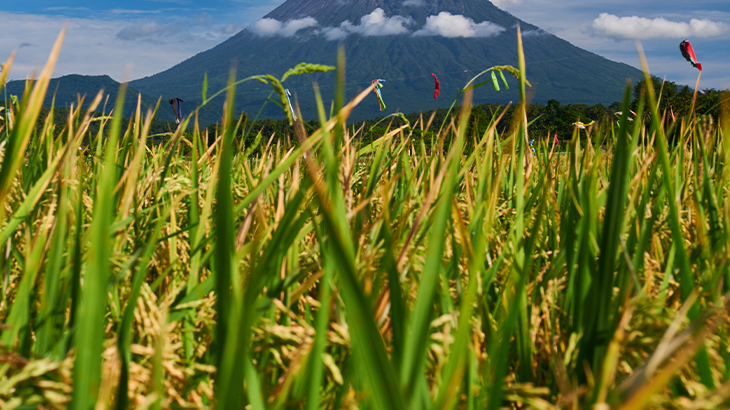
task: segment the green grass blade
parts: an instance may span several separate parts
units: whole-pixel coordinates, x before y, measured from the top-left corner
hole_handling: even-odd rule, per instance
[[[238,305],[233,303],[231,296],[231,277],[233,273],[232,261],[234,253],[234,234],[233,229],[234,223],[231,193],[231,179],[233,140],[233,128],[232,124],[235,98],[235,87],[230,85],[235,84],[235,70],[232,69],[229,78],[229,87],[226,99],[226,108],[223,125],[224,135],[220,150],[220,165],[218,169],[218,183],[216,197],[217,204],[215,218],[217,230],[217,239],[215,259],[216,291],[217,296],[216,309],[217,315],[216,337],[220,344],[217,360],[217,366],[221,380],[216,385],[217,405],[227,408],[233,407],[238,401],[242,381],[237,377],[233,378],[231,365],[224,355],[227,350],[229,327],[235,321],[231,319],[231,313]],[[236,363],[236,367],[240,369],[240,363]]]
[[[679,213],[676,201],[676,191],[672,180],[673,168],[670,164],[666,139],[663,126],[660,122],[661,117],[658,111],[656,99],[649,72],[642,50],[640,48],[640,53],[647,89],[648,104],[651,112],[651,130],[657,134],[655,140],[663,173],[663,180],[667,193],[669,213],[669,223],[675,248],[675,262],[679,269],[679,279],[682,301],[686,300],[695,288],[690,262],[684,245]],[[713,388],[715,383],[712,374],[708,354],[706,348],[701,348],[697,355],[697,364],[702,383],[709,388]],[[692,320],[699,318],[699,308],[696,303],[690,310],[688,317]]]
[[[117,145],[121,123],[126,85],[122,85],[119,90],[109,136],[105,145],[104,164],[101,170],[90,232],[90,242],[95,245],[89,248],[83,285],[80,296],[81,300],[77,312],[78,331],[74,341],[77,356],[73,371],[74,388],[70,407],[75,410],[89,410],[95,406],[100,382],[101,356],[105,333],[104,318],[106,310],[107,289],[111,276],[110,258],[111,254],[111,236],[110,227],[113,221],[114,201],[113,188],[116,184],[116,173]]]
[[[587,302],[585,306],[584,339],[584,350],[586,359],[592,366],[594,372],[598,372],[598,363],[602,362],[604,352],[610,340],[601,335],[611,334],[611,329],[614,323],[610,307],[613,295],[614,281],[614,274],[616,270],[616,260],[621,244],[621,239],[631,161],[628,113],[630,109],[631,95],[631,87],[628,83],[625,88],[623,103],[623,115],[619,122],[619,130],[613,153],[613,160],[608,191],[608,202],[606,206],[600,248],[600,256],[598,262],[598,269],[591,281]]]
[[[445,244],[446,229],[451,212],[451,207],[458,174],[458,166],[463,147],[467,123],[471,110],[471,94],[467,94],[462,112],[459,131],[450,151],[446,166],[449,170],[445,182],[442,186],[441,197],[436,207],[433,226],[429,238],[429,249],[424,268],[420,281],[418,295],[411,317],[409,334],[407,338],[403,366],[401,370],[401,382],[405,391],[413,393],[418,377],[422,373],[425,362],[428,345],[428,332],[433,313],[433,303],[439,280],[439,273],[442,269],[442,257]]]

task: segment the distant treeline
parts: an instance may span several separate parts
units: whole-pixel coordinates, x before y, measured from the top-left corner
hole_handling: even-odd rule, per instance
[[[575,122],[589,123],[593,121],[603,123],[617,120],[616,113],[621,111],[621,104],[617,101],[608,106],[601,104],[590,105],[584,104],[565,104],[553,99],[544,104],[536,103],[528,105],[527,112],[528,121],[531,121],[530,134],[535,138],[558,137],[561,141],[572,138]],[[682,86],[670,81],[663,82],[659,77],[652,77],[657,96],[661,91],[660,113],[666,112],[667,119],[673,114],[677,118],[689,115],[694,90],[687,86]],[[730,105],[730,92],[713,89],[706,89],[698,93],[694,111],[699,115],[710,115],[716,122],[722,99]],[[351,124],[349,128],[354,132],[361,130],[361,138],[367,139],[381,135],[386,129],[403,125],[404,121],[399,115],[388,118],[380,117]],[[501,114],[507,105],[494,103],[478,105],[472,110],[469,133],[480,135],[485,132],[493,117]],[[247,140],[255,138],[259,131],[263,136],[286,137],[294,138],[294,132],[286,120],[265,119],[256,121],[250,128],[253,135],[247,136]],[[422,116],[424,123],[433,115],[430,131],[437,132],[447,117],[448,110],[444,108],[433,111],[406,114],[402,116],[414,126]],[[643,80],[637,83],[632,90],[633,96],[631,109],[636,111],[645,84]],[[505,119],[512,119],[516,107],[515,103],[507,108]],[[310,131],[319,128],[319,122],[313,120],[305,124]],[[510,126],[511,121],[502,120],[500,127],[504,128]],[[450,114],[458,114],[457,106]]]
[[[600,104],[591,105],[581,104],[565,104],[553,99],[544,104],[536,103],[528,105],[527,116],[531,124],[529,130],[533,138],[553,138],[557,136],[559,140],[568,140],[573,136],[575,122],[589,123],[594,120],[598,124],[616,120],[616,113],[621,110],[619,101],[607,106]],[[387,129],[402,126],[407,121],[419,131],[420,126],[415,127],[421,117],[425,123],[434,115],[431,126],[424,136],[435,135],[443,123],[449,125],[446,121],[447,115],[458,114],[458,106],[449,114],[446,108],[420,113],[400,114],[389,117],[381,117],[353,123],[349,127],[354,133],[359,131],[358,137],[366,141],[380,136]],[[240,113],[241,126],[236,137],[240,145],[249,147],[257,141],[257,136],[261,134],[258,143],[264,145],[271,139],[296,140],[294,130],[285,119],[269,119],[257,120],[251,123],[247,113]],[[651,77],[657,94],[661,93],[660,111],[669,119],[672,114],[678,118],[689,115],[694,90],[686,86],[682,86],[670,81],[663,82],[659,77]],[[506,108],[505,117],[501,122],[499,132],[510,126],[516,107],[515,103],[508,107],[504,104],[490,103],[475,106],[471,113],[469,135],[480,135],[485,132],[493,117],[500,115]],[[698,93],[695,109],[696,114],[711,116],[716,122],[722,99],[730,103],[730,92],[710,89]],[[178,128],[176,123],[156,119],[152,121],[149,135],[154,136],[150,141],[159,141],[167,139]],[[632,110],[636,110],[644,85],[643,79],[633,87]],[[68,118],[69,110],[63,107],[55,107],[53,115],[57,118]],[[219,124],[208,124],[209,144],[213,143]],[[321,126],[315,119],[304,123],[309,134]],[[42,124],[50,112],[50,108],[44,106],[37,122]],[[96,135],[100,126],[100,121],[92,123],[90,134]],[[129,120],[124,118],[122,128],[126,129]],[[54,134],[58,135],[64,129],[55,129]],[[192,133],[191,123],[185,133]],[[0,107],[5,103],[0,100]]]
[[[160,138],[164,138],[176,130],[177,126],[176,122],[171,122],[155,119],[153,119],[150,125],[149,135],[156,135]],[[53,111],[54,123],[56,127],[53,131],[54,135],[57,136],[67,131],[66,130],[67,120],[70,114],[70,109],[63,107],[54,107]],[[37,123],[36,130],[42,130],[45,122],[51,112],[51,108],[45,106],[41,108]],[[101,121],[95,121],[90,124],[88,135],[94,135],[98,134],[101,125]],[[123,117],[122,122],[122,129],[125,131],[129,124],[129,119]],[[6,113],[3,109],[0,113],[3,119],[0,122],[0,126],[4,126]],[[0,99],[0,107],[5,107],[5,102]],[[98,118],[104,114],[98,112],[94,114]],[[58,124],[63,124],[63,127],[58,127]]]

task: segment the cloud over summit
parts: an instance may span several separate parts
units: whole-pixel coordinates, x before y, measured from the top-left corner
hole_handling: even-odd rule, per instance
[[[264,18],[257,21],[249,26],[249,30],[255,34],[264,37],[278,36],[285,37],[290,37],[296,34],[300,30],[317,26],[317,20],[311,17],[305,17],[300,19],[294,19],[283,23],[275,19],[269,18]]]
[[[406,0],[402,2],[404,6],[413,7],[419,7],[426,6],[426,4],[425,0]]]
[[[359,34],[363,36],[381,36],[403,34],[408,33],[408,26],[412,24],[412,18],[399,16],[386,17],[384,10],[380,8],[376,8],[373,12],[362,17],[359,24],[355,25],[348,20],[344,21],[337,27],[327,27],[321,31],[328,40],[340,40],[351,34]]]
[[[593,36],[614,38],[616,41],[634,39],[674,38],[676,39],[688,37],[711,37],[720,35],[728,30],[728,26],[721,22],[715,22],[708,19],[691,19],[689,23],[670,21],[660,17],[651,19],[636,16],[622,17],[602,12],[593,22],[589,29]]]
[[[466,38],[475,37],[488,37],[497,35],[506,29],[494,23],[486,21],[477,24],[471,19],[462,15],[453,15],[447,11],[443,11],[438,14],[427,17],[426,23],[423,28],[412,34],[415,36],[428,36],[439,35],[445,37],[462,37]]]
[[[522,3],[522,0],[491,0],[492,3],[496,6],[503,9],[508,6],[514,5],[518,5]]]
[[[352,34],[358,34],[364,37],[411,34],[409,27],[415,23],[411,17],[396,15],[388,17],[382,8],[377,8],[371,12],[361,17],[359,23],[355,24],[348,20],[335,27],[324,27],[314,30],[315,34],[323,35],[326,40],[334,41],[341,40]],[[476,23],[471,19],[462,15],[453,15],[448,12],[442,12],[437,15],[428,16],[425,25],[419,30],[412,33],[413,36],[434,36],[471,38],[476,37],[490,37],[505,31],[504,27],[488,21]],[[275,19],[269,18],[260,19],[247,28],[256,35],[264,37],[276,36],[287,37],[294,36],[298,31],[319,25],[312,16],[299,19],[291,20],[283,23]]]

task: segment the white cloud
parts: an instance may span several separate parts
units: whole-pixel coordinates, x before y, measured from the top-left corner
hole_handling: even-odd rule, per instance
[[[297,31],[311,27],[313,27],[318,24],[315,18],[309,17],[304,18],[291,20],[285,23],[282,28],[278,34],[285,37],[289,37],[294,35]]]
[[[500,8],[504,8],[511,5],[518,5],[522,3],[522,0],[491,0],[492,3],[496,6]]]
[[[349,33],[344,27],[326,27],[321,30],[321,33],[324,35],[326,39],[331,41],[344,39]]]
[[[147,10],[125,9],[113,9],[108,11],[110,12],[110,13],[119,15],[124,14],[155,14],[160,13],[163,11],[161,10]]]
[[[53,77],[71,74],[96,75],[107,74],[117,80],[122,80],[124,71],[128,64],[133,66],[132,76],[125,79],[139,78],[160,72],[200,52],[211,48],[227,37],[221,34],[214,38],[196,33],[197,27],[188,23],[189,31],[169,34],[175,30],[165,23],[150,24],[147,20],[130,20],[113,19],[103,20],[4,12],[0,11],[0,19],[6,33],[23,33],[17,36],[0,36],[0,61],[5,61],[13,50],[17,50],[15,61],[9,72],[10,80],[23,79],[34,71],[39,72],[45,64],[55,40],[65,22],[69,24]],[[144,35],[131,35],[132,27],[144,28]]]
[[[321,30],[327,40],[340,40],[344,38],[349,34],[354,33],[364,36],[382,36],[404,34],[408,33],[407,26],[413,23],[412,18],[399,16],[386,17],[384,10],[380,8],[376,8],[373,12],[362,17],[359,24],[355,25],[347,20],[341,23],[339,27],[327,27]]]
[[[409,32],[407,26],[414,24],[412,18],[400,16],[386,17],[384,11],[380,8],[376,8],[373,12],[362,17],[359,24],[355,25],[348,21],[342,22],[339,27],[326,27],[320,30],[327,40],[341,40],[350,34],[355,33],[365,36],[379,36],[405,34]],[[443,12],[427,17],[425,26],[412,34],[416,36],[426,36],[437,35],[447,37],[488,37],[496,35],[505,30],[502,26],[487,21],[477,24],[473,20],[462,15],[453,15],[448,12]],[[424,0],[405,0],[404,5],[409,2],[413,4]]]
[[[401,3],[405,6],[418,7],[425,6],[426,4],[425,0],[406,0]]]
[[[152,21],[145,22],[142,22],[130,24],[119,31],[116,35],[117,38],[123,40],[128,40],[147,39],[152,42],[157,43],[162,43],[164,38],[169,38],[169,36],[177,35],[180,31],[179,25],[171,23],[167,24],[162,24]]]
[[[689,23],[669,21],[663,18],[648,19],[636,16],[622,17],[602,12],[593,22],[590,29],[594,36],[610,37],[616,40],[664,38],[705,37],[711,37],[719,35],[727,31],[729,26],[721,22],[714,22],[708,19],[691,19]]]
[[[229,24],[225,26],[221,29],[221,33],[228,35],[234,34],[240,31],[247,26],[244,25],[235,23],[229,23]]]
[[[551,34],[541,29],[536,29],[538,30],[526,30],[521,32],[522,37],[536,37]]]
[[[263,36],[272,36],[277,34],[282,27],[282,23],[277,20],[269,18],[264,18],[253,23],[248,29],[258,35]]]
[[[352,26],[351,30],[359,33],[365,36],[381,36],[408,33],[408,29],[404,26],[411,24],[412,20],[401,16],[385,17],[384,11],[380,8],[376,8],[373,12],[362,17],[360,24],[356,26]]]
[[[89,11],[90,9],[86,7],[76,7],[62,6],[59,6],[55,7],[48,7],[42,10],[47,11]]]
[[[300,30],[316,26],[318,24],[315,18],[310,17],[306,17],[301,19],[294,19],[283,23],[275,19],[269,18],[264,18],[257,21],[249,26],[249,30],[258,35],[264,37],[273,36],[290,37],[296,34]]]
[[[445,11],[441,11],[438,15],[434,15],[427,17],[426,23],[422,29],[415,32],[413,36],[420,36],[439,35],[445,37],[487,37],[497,35],[506,29],[496,24],[487,21],[476,24],[473,20],[462,15],[453,15]]]

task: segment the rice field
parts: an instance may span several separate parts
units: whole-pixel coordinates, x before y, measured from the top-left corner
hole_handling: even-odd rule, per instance
[[[95,96],[88,112],[72,108],[68,118],[38,117],[63,37],[62,32],[43,71],[21,99],[0,112],[0,269],[3,290],[0,305],[0,406],[4,409],[434,409],[709,409],[730,407],[730,356],[728,332],[730,257],[730,105],[725,105],[719,120],[694,114],[671,121],[657,109],[662,90],[647,89],[630,122],[631,84],[627,84],[620,120],[606,118],[559,145],[530,133],[524,92],[529,74],[519,41],[519,68],[499,66],[519,78],[522,98],[512,119],[496,113],[484,135],[468,134],[472,94],[491,81],[468,83],[444,124],[433,124],[433,117],[389,128],[373,141],[359,138],[370,130],[348,127],[348,115],[357,104],[374,101],[370,88],[347,103],[344,99],[345,60],[338,60],[337,97],[330,110],[317,98],[321,128],[312,132],[294,120],[295,134],[286,139],[260,134],[250,147],[237,137],[248,131],[235,112],[234,89],[243,80],[265,81],[281,94],[285,78],[267,76],[238,80],[232,71],[219,135],[202,134],[193,112],[169,137],[152,141],[149,129],[154,113],[138,111],[125,129],[121,127],[123,92],[112,113],[96,114],[103,94]],[[299,75],[330,68],[302,64],[286,74]],[[6,80],[12,57],[3,66],[0,85]],[[87,131],[98,122],[96,135]]]

